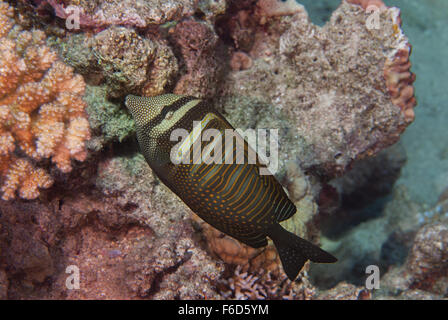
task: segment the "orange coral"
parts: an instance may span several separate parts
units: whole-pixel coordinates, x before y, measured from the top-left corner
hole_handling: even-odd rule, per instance
[[[272,272],[272,274],[279,275],[281,274],[280,259],[274,246],[271,242],[267,247],[256,249],[246,245],[227,235],[214,228],[200,219],[200,218],[193,214],[192,217],[197,223],[201,225],[204,235],[207,240],[207,245],[210,252],[214,254],[226,263],[230,264],[239,265],[243,271],[251,271],[255,272],[262,270]]]
[[[41,168],[34,168],[28,160],[20,158],[18,159],[13,159],[10,163],[9,167],[5,176],[3,185],[1,189],[3,193],[2,199],[11,199],[15,197],[15,192],[18,188],[20,197],[27,199],[35,199],[39,194],[38,188],[47,188],[51,186],[53,182],[50,176]]]
[[[45,34],[41,31],[21,31],[14,23],[12,10],[5,2],[0,2],[0,175],[2,179],[2,198],[6,200],[14,198],[17,189],[21,198],[34,199],[39,195],[38,188],[48,188],[52,183],[52,179],[43,169],[34,167],[37,162],[49,157],[63,173],[71,171],[71,158],[82,161],[86,158],[85,141],[90,138],[90,128],[85,112],[86,103],[81,99],[86,87],[82,76],[73,74],[73,69],[59,60],[56,54],[45,45]]]
[[[384,72],[384,76],[386,80],[386,84],[393,103],[401,109],[404,115],[406,122],[409,123],[413,121],[415,116],[413,108],[415,107],[417,103],[414,94],[413,82],[415,81],[415,74],[410,72],[411,64],[409,60],[411,50],[411,46],[409,43],[407,46],[397,51],[393,58],[386,61]]]
[[[401,29],[401,22],[400,12],[397,8],[393,14],[394,24],[394,37],[399,44],[394,52],[388,57],[384,67],[384,77],[388,91],[391,97],[392,103],[400,108],[408,125],[410,123],[415,119],[414,108],[417,104],[414,94],[415,91],[413,85],[417,76],[410,71],[411,67],[410,57],[412,49],[412,45],[408,42]]]
[[[411,66],[410,57],[412,46],[406,41],[404,41],[405,45],[403,45],[390,57],[386,61],[384,69],[384,76],[389,94],[394,105],[398,106],[401,110],[407,124],[411,123],[415,118],[414,109],[417,103],[414,93],[414,89],[413,84],[416,78],[414,74],[410,70]],[[379,8],[386,8],[386,6],[382,0],[347,0],[347,2],[353,4],[361,6],[364,10],[371,6],[375,6]],[[403,37],[401,29],[401,22],[400,12],[398,11],[394,18],[394,36],[400,41]]]
[[[250,68],[253,64],[252,58],[247,54],[242,51],[238,51],[233,54],[231,59],[230,64],[231,69],[235,71],[246,70]]]

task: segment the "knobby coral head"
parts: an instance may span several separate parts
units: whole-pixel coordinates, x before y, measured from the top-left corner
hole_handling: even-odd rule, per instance
[[[17,189],[21,198],[33,199],[39,196],[39,188],[49,188],[53,182],[52,177],[42,168],[38,167],[41,160],[50,158],[59,170],[65,173],[72,170],[71,159],[82,161],[88,156],[84,144],[90,137],[90,129],[85,110],[86,104],[82,99],[86,87],[82,76],[74,74],[72,68],[64,64],[45,44],[45,34],[41,31],[23,31],[14,23],[12,8],[4,2],[0,2],[0,148],[0,170],[2,198],[5,200],[14,199]]]

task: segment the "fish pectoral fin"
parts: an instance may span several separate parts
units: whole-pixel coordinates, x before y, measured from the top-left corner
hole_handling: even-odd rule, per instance
[[[283,228],[280,224],[276,223],[268,232],[268,236],[272,239],[277,250],[284,270],[290,280],[293,281],[297,276],[303,267],[306,261],[308,260],[319,263],[333,263],[337,261],[337,258],[308,241],[301,238]]]

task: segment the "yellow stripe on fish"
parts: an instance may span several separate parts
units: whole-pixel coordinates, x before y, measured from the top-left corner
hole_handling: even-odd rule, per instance
[[[141,151],[149,165],[160,179],[165,184],[197,214],[208,223],[219,230],[256,249],[267,245],[267,237],[272,239],[277,249],[284,269],[289,279],[294,280],[307,260],[315,262],[328,263],[338,261],[332,255],[307,241],[289,232],[280,226],[279,222],[290,218],[296,211],[296,207],[289,199],[279,182],[271,175],[261,175],[259,170],[262,166],[256,153],[255,162],[251,157],[251,152],[255,152],[222,115],[208,103],[194,97],[169,94],[155,97],[147,97],[127,96],[126,105],[135,119],[137,136]],[[179,145],[179,141],[171,141],[171,135],[175,129],[184,129],[189,134]],[[202,133],[207,129],[212,129],[220,135],[208,140],[203,138]],[[204,162],[202,155],[211,155],[212,151],[214,159],[219,161]],[[236,136],[228,141],[223,138],[229,130]],[[175,155],[174,160],[170,157],[173,150]],[[222,151],[216,155],[215,150]],[[233,162],[228,161],[233,158]]]
[[[203,132],[209,122],[214,119],[217,119],[217,116],[213,113],[207,113],[204,118],[197,122],[197,123],[193,128],[189,134],[184,140],[182,144],[180,145],[175,157],[176,163],[185,163],[185,158],[190,156],[191,149],[192,151],[194,146],[198,141],[198,139],[201,139],[202,132]],[[214,144],[218,142],[214,140],[209,148],[214,147]],[[187,111],[189,110],[184,110]]]

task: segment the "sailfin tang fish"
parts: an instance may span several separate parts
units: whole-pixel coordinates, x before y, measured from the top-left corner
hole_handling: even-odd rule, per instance
[[[322,263],[330,263],[338,261],[335,257],[309,242],[284,229],[279,222],[290,218],[296,211],[296,207],[290,200],[280,184],[273,175],[260,175],[260,169],[264,166],[256,155],[256,161],[248,161],[253,151],[248,144],[239,134],[235,134],[232,147],[226,148],[224,136],[229,129],[235,131],[228,121],[207,102],[190,96],[168,94],[154,97],[127,96],[125,103],[135,120],[139,145],[146,161],[160,179],[197,214],[205,221],[217,229],[254,248],[267,246],[267,237],[272,239],[280,257],[285,272],[290,280],[294,280],[307,260]],[[220,161],[194,161],[199,151],[212,150],[222,150],[221,154],[217,153]],[[170,139],[175,129],[185,129],[189,138],[181,141]],[[212,128],[216,134],[212,139],[200,138],[200,132]],[[235,160],[240,155],[244,161],[225,161],[229,155]],[[221,149],[213,148],[221,143]],[[194,149],[197,142],[201,148]]]

